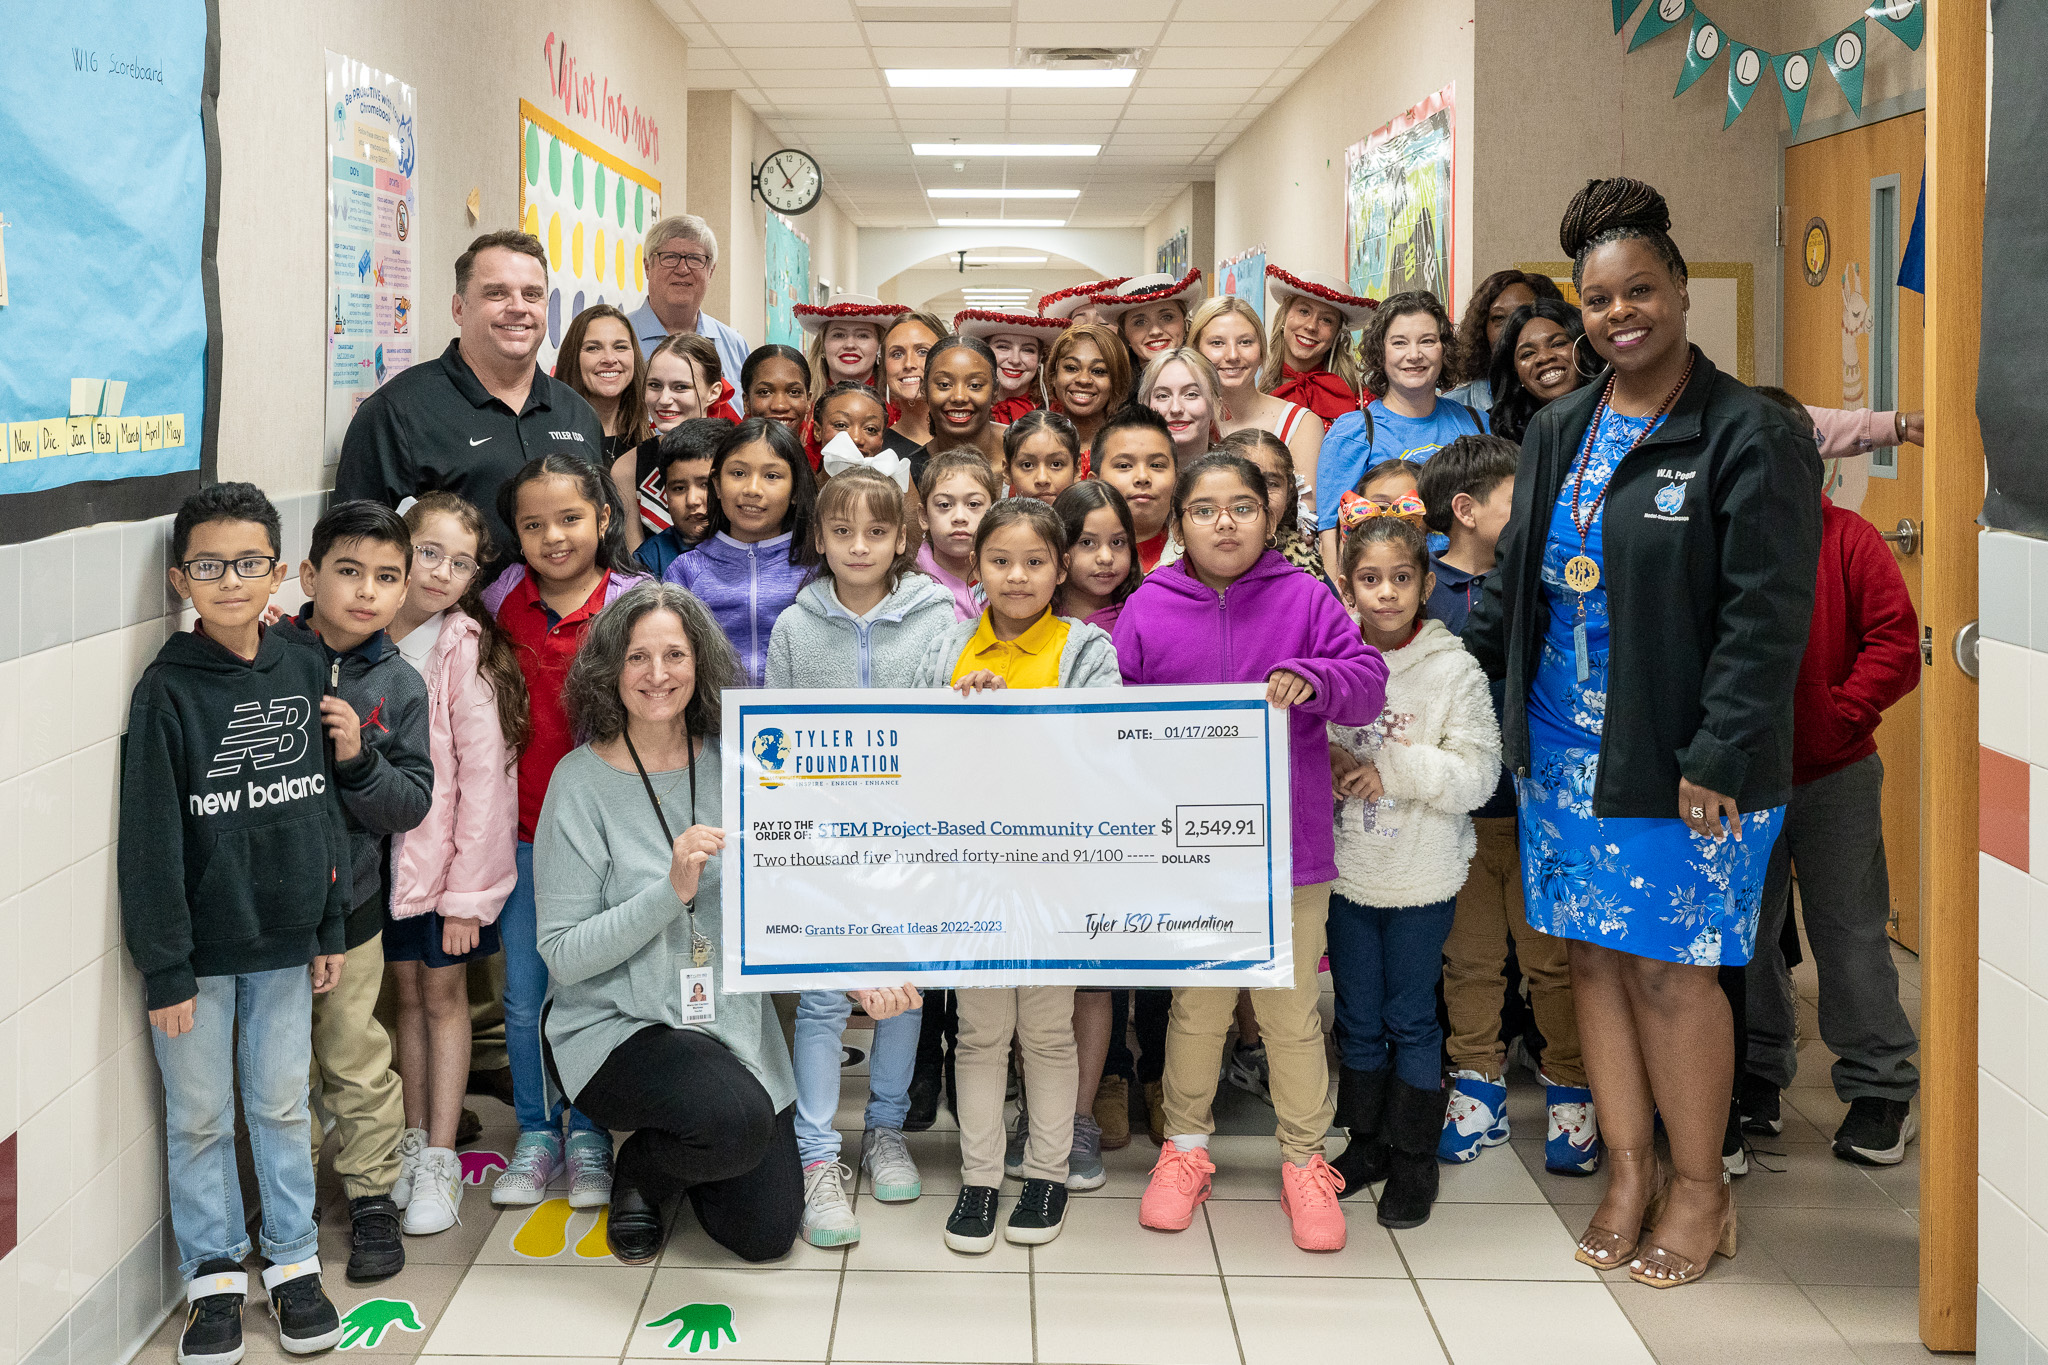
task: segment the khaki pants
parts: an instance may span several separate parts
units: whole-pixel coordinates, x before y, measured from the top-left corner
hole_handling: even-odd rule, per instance
[[[1507,943],[1512,935],[1522,975],[1529,984],[1532,1010],[1544,1039],[1543,1074],[1558,1085],[1584,1087],[1586,1080],[1569,976],[1566,941],[1541,932],[1527,923],[1515,817],[1475,819],[1478,849],[1465,884],[1457,896],[1452,927],[1444,947],[1444,995],[1451,1029],[1447,1043],[1453,1069],[1474,1071],[1498,1081],[1504,1070],[1505,1048],[1499,1037]]]
[[[1332,1118],[1327,1058],[1319,1009],[1319,963],[1324,953],[1331,883],[1294,888],[1292,906],[1294,986],[1284,989],[1256,989],[1249,993],[1268,1057],[1278,1135],[1285,1159],[1300,1166],[1323,1151],[1323,1139]],[[1233,1021],[1238,991],[1236,987],[1175,988],[1168,1025],[1163,1082],[1166,1134],[1207,1134],[1214,1131],[1212,1108],[1226,1035]]]
[[[1003,1115],[1009,1053],[1013,1032],[1020,1047],[1030,1130],[1022,1164],[1025,1177],[1065,1183],[1078,1085],[1078,1063],[1072,1024],[1073,986],[1042,987],[963,989],[957,992],[959,1032],[955,1053],[963,1184],[1000,1188],[1004,1174],[1005,1135]]]
[[[334,1118],[339,1146],[333,1165],[349,1198],[388,1194],[399,1175],[398,1145],[405,1125],[400,1081],[392,1067],[392,1049],[388,1034],[374,1015],[384,973],[381,933],[347,952],[340,983],[333,991],[313,997],[311,1095],[317,1110]],[[314,1126],[316,1169],[320,1126]]]

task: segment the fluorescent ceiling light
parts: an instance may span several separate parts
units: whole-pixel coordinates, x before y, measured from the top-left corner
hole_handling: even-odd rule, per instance
[[[889,85],[898,88],[1011,88],[1034,89],[1071,88],[1129,88],[1137,73],[1131,68],[1062,70],[1039,68],[973,68],[957,69],[891,68],[884,71]]]
[[[1102,144],[950,143],[912,143],[912,152],[916,156],[965,157],[1092,157],[1099,154]]]
[[[937,225],[945,227],[1032,227],[1045,228],[1066,226],[1066,219],[1014,218],[961,218],[937,218]]]
[[[974,189],[934,188],[927,191],[929,199],[1028,199],[1069,200],[1078,198],[1080,191],[1076,189]]]
[[[969,265],[1045,264],[1049,258],[1045,256],[1018,255],[1016,256],[966,256],[965,263]]]

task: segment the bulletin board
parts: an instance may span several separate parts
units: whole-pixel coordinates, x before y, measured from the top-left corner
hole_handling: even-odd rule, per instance
[[[327,352],[324,435],[325,460],[335,464],[349,424],[361,402],[416,360],[418,286],[420,281],[416,92],[412,86],[344,55],[325,52],[326,168],[328,190],[327,299],[323,327]]]
[[[11,6],[6,45],[13,77],[0,83],[0,435],[0,543],[17,543],[97,521],[139,519],[168,512],[213,474],[221,353],[216,248],[219,162],[215,113],[219,58],[217,14],[209,0],[171,0],[140,7],[117,0],[77,0],[64,6]]]
[[[1410,290],[1429,290],[1449,306],[1452,300],[1453,150],[1454,85],[1443,88],[1346,150],[1346,255],[1348,283],[1353,294],[1379,299]]]
[[[1265,248],[1260,246],[1218,263],[1216,271],[1216,295],[1220,297],[1238,297],[1250,304],[1263,321],[1266,317],[1266,270],[1267,260]]]
[[[787,345],[802,349],[805,342],[804,334],[795,321],[792,308],[811,298],[811,266],[809,240],[785,217],[771,210],[767,214],[764,249],[767,332],[768,343]]]
[[[520,218],[523,230],[544,242],[549,264],[547,335],[537,359],[543,369],[552,371],[562,333],[580,311],[595,304],[609,303],[630,314],[645,301],[646,283],[643,247],[646,232],[661,216],[661,180],[582,137],[523,99],[519,104]]]

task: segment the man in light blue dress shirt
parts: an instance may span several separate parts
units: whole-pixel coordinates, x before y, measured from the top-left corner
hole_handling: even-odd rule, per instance
[[[644,353],[668,334],[690,330],[713,341],[719,353],[724,379],[738,389],[740,372],[750,348],[740,332],[704,313],[701,304],[717,266],[718,249],[714,231],[702,217],[685,214],[662,219],[649,230],[644,247],[647,285],[646,300],[628,316]]]

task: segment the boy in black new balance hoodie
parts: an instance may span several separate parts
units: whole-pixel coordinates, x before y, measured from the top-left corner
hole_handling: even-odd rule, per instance
[[[351,845],[351,893],[344,942],[348,954],[340,988],[315,1003],[311,1017],[314,1073],[320,1107],[335,1121],[338,1148],[333,1163],[349,1200],[352,1234],[348,1279],[358,1282],[387,1278],[405,1265],[398,1207],[391,1196],[400,1171],[398,1147],[404,1128],[403,1099],[388,1033],[373,1015],[384,972],[381,932],[388,881],[389,837],[419,825],[431,806],[433,784],[425,684],[384,633],[406,595],[412,548],[403,520],[381,504],[353,500],[333,506],[315,527],[300,582],[310,600],[297,618],[276,627],[314,650],[327,671],[330,694],[321,702],[323,720],[334,746],[334,778]]]
[[[263,1198],[260,1248],[272,1265],[262,1276],[284,1348],[299,1354],[333,1346],[341,1336],[339,1317],[321,1288],[307,1096],[310,1012],[315,994],[332,990],[343,965],[344,918],[349,905],[347,837],[318,720],[325,669],[319,658],[259,621],[282,580],[278,513],[258,488],[241,482],[209,486],[187,499],[174,520],[170,582],[198,610],[199,626],[172,635],[134,689],[126,741],[119,818],[118,868],[125,940],[144,982],[153,1044],[165,1091],[169,1203],[189,1300],[180,1359],[238,1360],[242,1353],[241,1311],[248,1287],[241,1263],[250,1253],[235,1152],[237,1071]]]

